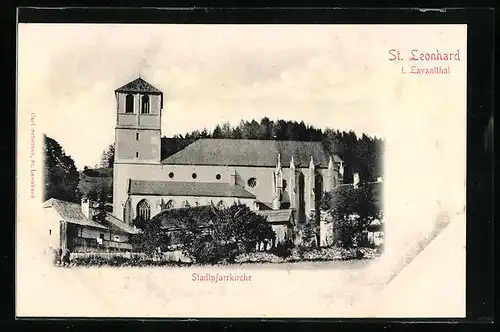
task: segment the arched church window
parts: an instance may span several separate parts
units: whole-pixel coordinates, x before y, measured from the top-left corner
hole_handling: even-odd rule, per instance
[[[322,198],[323,190],[323,178],[321,174],[316,174],[315,179],[315,191],[316,199],[320,199]]]
[[[150,218],[150,206],[148,202],[144,199],[139,202],[137,206],[137,215],[140,219],[145,220],[149,220]]]
[[[126,100],[125,111],[127,113],[133,113],[134,111],[134,99],[133,95],[129,94],[126,96]]]
[[[304,176],[301,174],[299,174],[298,177],[298,184],[299,200],[300,202],[304,202],[304,198],[305,184]]]
[[[149,114],[150,112],[149,96],[148,95],[144,95],[142,98],[142,105],[141,112],[144,114]]]
[[[226,206],[223,200],[220,200],[217,205],[216,207],[221,210],[226,208]]]
[[[256,186],[257,182],[256,178],[253,177],[249,179],[248,180],[247,182],[248,186],[252,187],[252,188]]]
[[[175,202],[173,200],[169,200],[168,202],[167,200],[167,204],[166,202],[163,208],[163,210],[167,210],[171,209],[175,207]]]

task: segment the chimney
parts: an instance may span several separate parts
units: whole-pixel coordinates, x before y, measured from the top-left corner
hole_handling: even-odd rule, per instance
[[[358,188],[358,186],[360,181],[359,172],[358,174],[357,172],[353,174],[353,182],[354,188]]]
[[[81,201],[81,208],[82,212],[86,218],[90,219],[91,217],[91,212],[90,214],[91,209],[90,204],[90,200],[85,198],[84,197]]]

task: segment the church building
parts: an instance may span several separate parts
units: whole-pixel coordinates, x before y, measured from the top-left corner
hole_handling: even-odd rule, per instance
[[[137,218],[150,219],[163,210],[168,209],[212,204],[220,209],[236,202],[248,205],[252,210],[259,211],[273,220],[273,214],[292,215],[294,224],[305,222],[315,213],[321,195],[342,183],[343,162],[337,155],[328,155],[320,142],[262,140],[246,139],[200,139],[165,159],[161,160],[161,119],[163,115],[164,96],[163,92],[139,78],[115,90],[117,109],[115,133],[115,156],[113,178],[113,214],[130,225]],[[292,211],[292,214],[284,214],[282,210]]]

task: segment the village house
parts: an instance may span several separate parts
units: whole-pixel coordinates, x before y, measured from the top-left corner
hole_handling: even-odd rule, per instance
[[[276,236],[276,237],[273,243],[270,243],[268,248],[258,248],[261,250],[265,249],[269,249],[271,246],[275,246],[279,244],[294,240],[294,228],[295,224],[294,209],[282,209],[277,211],[273,210],[262,210],[254,211],[259,215],[265,217],[268,223],[272,228]]]
[[[133,246],[129,243],[130,235],[138,233],[138,229],[124,223],[109,213],[96,209],[93,203],[88,200],[84,199],[81,204],[74,203],[51,198],[43,203],[42,207],[45,215],[42,233],[46,237],[49,247],[58,250],[63,250],[67,249],[71,252],[102,251],[106,252],[117,251],[131,251]],[[101,212],[102,218],[98,218]]]
[[[336,226],[335,219],[334,221],[327,211],[320,211],[320,247],[326,247],[334,245],[334,239],[333,234]],[[359,173],[353,173],[353,182],[339,185],[332,190],[337,191],[344,191],[350,188],[357,190],[362,186],[369,188],[380,200],[383,181],[382,177],[378,177],[377,181],[369,182],[361,182],[360,180]],[[375,218],[367,225],[366,229],[362,230],[362,234],[370,245],[381,246],[384,242],[384,238],[383,221]],[[354,213],[349,215],[349,219],[355,225],[359,220],[359,214]]]

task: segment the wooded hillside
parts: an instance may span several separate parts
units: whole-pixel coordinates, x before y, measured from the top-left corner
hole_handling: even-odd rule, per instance
[[[268,118],[263,118],[259,121],[241,121],[238,126],[232,127],[228,123],[217,125],[212,132],[205,129],[201,131],[197,130],[183,135],[176,135],[172,138],[162,137],[162,159],[167,157],[181,150],[188,145],[200,138],[218,138],[280,140],[316,141],[323,142],[323,146],[328,154],[337,154],[346,162],[345,181],[351,182],[353,172],[359,172],[362,180],[375,181],[377,177],[382,175],[382,164],[384,143],[382,139],[368,136],[364,134],[359,138],[352,130],[348,132],[330,129],[321,130],[307,125],[303,122],[279,120],[274,122]]]

